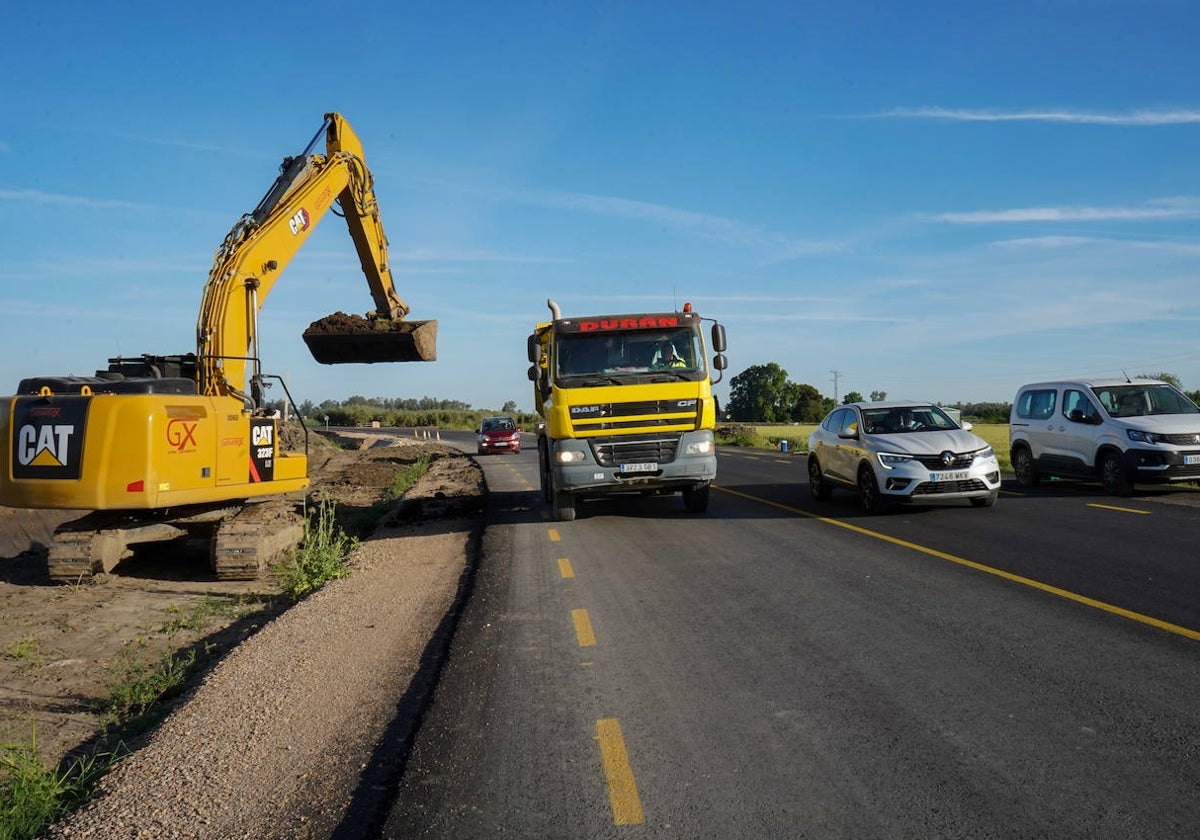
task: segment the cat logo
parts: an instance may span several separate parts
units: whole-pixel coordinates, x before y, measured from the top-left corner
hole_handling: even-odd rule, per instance
[[[17,462],[24,466],[32,465],[43,467],[66,467],[70,462],[70,437],[75,431],[74,426],[60,425],[44,425],[39,427],[31,425],[24,425],[18,429],[16,447]]]
[[[11,447],[12,478],[61,479],[78,479],[81,475],[83,455],[83,434],[91,397],[73,398],[61,398],[54,404],[48,404],[40,398],[17,398],[13,413],[13,433]]]
[[[304,232],[309,228],[311,220],[309,212],[305,208],[301,208],[289,219],[289,229],[294,236]]]

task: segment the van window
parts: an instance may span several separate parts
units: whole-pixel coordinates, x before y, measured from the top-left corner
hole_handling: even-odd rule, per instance
[[[1017,416],[1023,419],[1041,420],[1051,417],[1054,413],[1056,405],[1057,391],[1052,388],[1049,389],[1034,389],[1023,392],[1018,398],[1016,408]]]
[[[1063,415],[1076,422],[1089,422],[1099,416],[1099,411],[1082,391],[1074,389],[1066,389],[1063,395]]]
[[[1096,389],[1096,394],[1107,412],[1114,417],[1130,417],[1154,414],[1194,414],[1200,411],[1186,396],[1170,385],[1164,384],[1132,383]]]

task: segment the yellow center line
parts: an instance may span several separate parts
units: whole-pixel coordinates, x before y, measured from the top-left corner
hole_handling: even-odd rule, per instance
[[[1050,594],[1200,642],[1200,631],[1177,625],[1028,578],[1014,574],[928,547],[913,543],[839,520],[821,516],[767,499],[713,485],[717,489],[727,493],[783,510],[928,555]]]
[[[551,527],[548,531],[548,536],[551,542],[556,542],[560,541],[560,536],[557,530]]]
[[[596,639],[586,610],[580,609],[575,609],[571,613],[577,635],[579,645],[582,647],[591,647],[596,645]]]
[[[1133,509],[1096,503],[1088,503],[1087,506],[1101,509],[1134,514],[1145,515],[1150,515],[1151,511],[1145,510]]]
[[[596,739],[599,745],[614,821],[618,825],[631,825],[644,823],[645,817],[619,723],[616,719],[599,719],[596,725]]]
[[[561,576],[565,579],[574,578],[574,573],[572,565],[568,558],[558,558],[558,564]]]

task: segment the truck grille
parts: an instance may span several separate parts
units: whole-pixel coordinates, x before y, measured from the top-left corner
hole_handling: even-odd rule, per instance
[[[592,438],[590,441],[596,461],[603,467],[618,467],[622,464],[631,463],[669,463],[675,461],[681,435],[634,435],[623,437],[614,437]]]
[[[572,425],[576,433],[583,435],[616,431],[624,429],[650,429],[659,426],[663,431],[694,430],[699,422],[703,401],[693,397],[682,399],[590,404],[571,406],[569,411]]]

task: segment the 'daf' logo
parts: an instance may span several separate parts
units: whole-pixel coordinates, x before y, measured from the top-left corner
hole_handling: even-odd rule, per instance
[[[289,227],[292,234],[297,235],[307,230],[311,223],[310,213],[305,208],[301,208],[289,219]]]
[[[33,397],[17,399],[13,412],[13,433],[11,453],[12,478],[77,479],[81,476],[86,420],[91,397],[61,398],[52,403]]]

